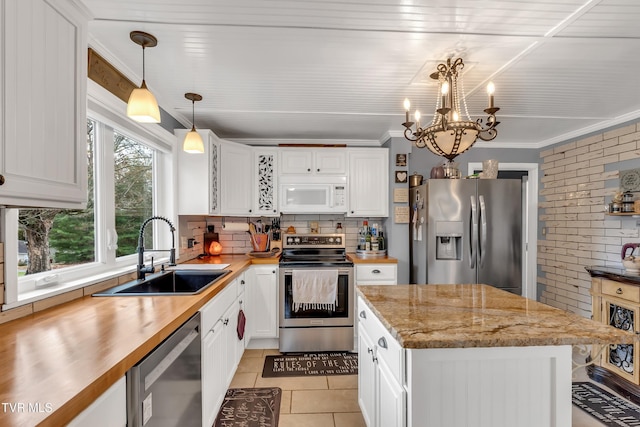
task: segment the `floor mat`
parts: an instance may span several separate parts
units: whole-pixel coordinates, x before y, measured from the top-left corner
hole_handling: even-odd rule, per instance
[[[589,382],[577,382],[572,384],[572,400],[573,404],[588,413],[606,426],[612,426],[631,427],[640,425],[640,407],[603,389]]]
[[[358,353],[338,352],[334,353],[317,353],[277,355],[272,355],[266,356],[262,374],[262,377],[286,377],[305,376],[328,375],[355,375],[358,371]]]
[[[280,388],[239,388],[235,389],[228,389],[213,427],[278,427],[280,406],[282,391]]]

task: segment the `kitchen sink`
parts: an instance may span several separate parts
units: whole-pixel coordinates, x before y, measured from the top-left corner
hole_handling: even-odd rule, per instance
[[[200,293],[217,282],[231,271],[174,270],[176,271],[166,271],[152,274],[145,278],[136,280],[93,294],[93,296],[147,296],[170,295],[192,295]]]

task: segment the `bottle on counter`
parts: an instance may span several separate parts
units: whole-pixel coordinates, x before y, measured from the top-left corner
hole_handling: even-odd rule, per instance
[[[344,233],[343,232],[342,224],[339,222],[338,221],[335,231],[335,233],[340,234]]]
[[[386,244],[383,231],[381,231],[379,232],[378,241],[378,250],[382,251],[385,250],[386,250]]]
[[[363,221],[363,227],[365,235],[365,245],[364,250],[371,250],[371,231],[368,225],[368,221],[364,220],[366,221]]]

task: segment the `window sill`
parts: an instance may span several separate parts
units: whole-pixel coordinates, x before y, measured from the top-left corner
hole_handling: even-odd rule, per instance
[[[65,282],[58,285],[21,293],[15,302],[2,305],[2,312],[59,295],[112,279],[136,271],[135,266],[127,266],[120,268],[111,268],[105,272],[94,274],[75,280]]]

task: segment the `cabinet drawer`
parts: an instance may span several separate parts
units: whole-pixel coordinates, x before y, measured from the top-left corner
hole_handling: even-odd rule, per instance
[[[628,284],[621,283],[609,280],[602,280],[602,293],[608,295],[615,296],[621,299],[640,303],[640,287]]]
[[[231,304],[236,300],[237,296],[238,280],[235,279],[230,283],[218,294],[200,309],[201,315],[201,323],[202,337],[204,338],[206,334],[222,316]]]
[[[396,282],[396,264],[362,264],[356,266],[356,279],[358,282],[367,281],[389,281]]]
[[[376,349],[376,357],[384,361],[393,376],[400,384],[404,383],[402,374],[404,363],[404,351],[396,339],[392,337],[390,333],[361,298],[358,298],[358,317],[359,323],[358,327],[365,329],[367,334],[371,339]]]

